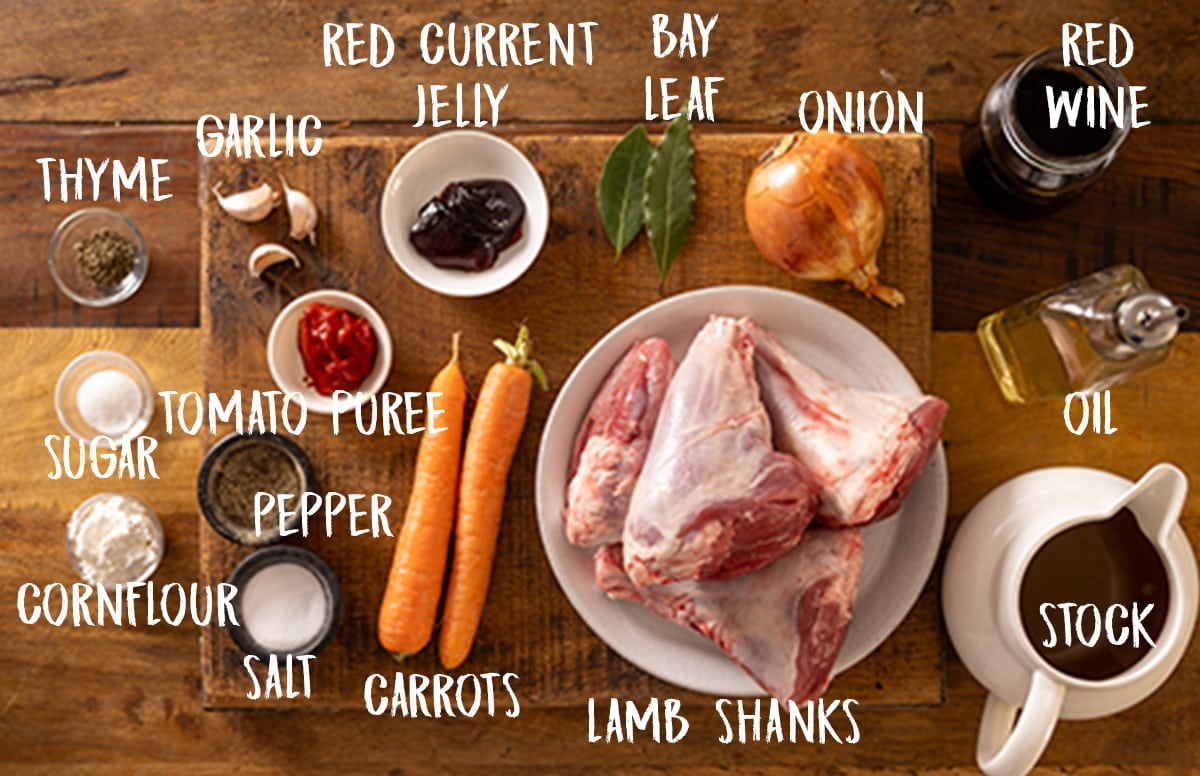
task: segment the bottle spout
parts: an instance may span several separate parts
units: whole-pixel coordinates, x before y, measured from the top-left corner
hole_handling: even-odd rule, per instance
[[[1170,309],[1166,309],[1162,311],[1157,321],[1151,325],[1164,326],[1172,326],[1175,331],[1190,317],[1190,309],[1181,304],[1174,304]]]
[[[1170,531],[1178,523],[1187,494],[1188,482],[1183,472],[1172,464],[1160,463],[1148,470],[1130,489],[1121,500],[1121,506],[1126,506],[1132,511],[1143,533],[1157,546],[1165,547]]]
[[[1116,311],[1116,325],[1121,338],[1128,344],[1140,350],[1150,350],[1166,346],[1173,340],[1182,324],[1190,315],[1187,307],[1174,303],[1164,295],[1156,291],[1147,290],[1136,294],[1122,301]]]

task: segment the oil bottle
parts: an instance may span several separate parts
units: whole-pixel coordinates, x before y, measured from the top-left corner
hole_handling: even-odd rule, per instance
[[[1173,303],[1164,295],[1151,289],[1141,271],[1130,265],[1116,265],[1054,290],[1030,298],[985,318],[978,324],[977,333],[990,366],[1006,400],[1016,403],[1062,398],[1068,393],[1100,391],[1165,360],[1180,325],[1189,315],[1187,308]]]

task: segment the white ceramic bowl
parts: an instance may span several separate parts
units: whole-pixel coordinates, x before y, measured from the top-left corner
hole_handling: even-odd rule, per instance
[[[299,323],[305,309],[314,302],[342,308],[367,320],[376,338],[377,348],[374,367],[357,390],[358,400],[347,404],[341,411],[351,410],[365,402],[382,388],[390,372],[392,363],[392,342],[385,321],[373,307],[356,295],[341,290],[323,289],[302,295],[285,307],[276,318],[268,335],[267,354],[269,369],[276,384],[284,393],[297,392],[303,396],[308,410],[321,414],[333,414],[333,396],[323,396],[306,383],[306,373],[298,342]]]
[[[567,469],[575,436],[604,377],[633,343],[652,335],[665,338],[677,358],[682,358],[692,340],[711,315],[750,316],[770,330],[799,358],[832,377],[856,388],[906,395],[920,394],[920,388],[898,357],[872,332],[842,312],[803,295],[781,289],[747,286],[717,286],[672,296],[637,313],[613,328],[580,360],[560,390],[544,426],[537,463],[535,491],[540,534],[553,574],[577,613],[606,644],[636,666],[662,680],[695,691],[731,698],[762,693],[761,687],[709,640],[632,602],[611,600],[596,583],[592,552],[567,543],[562,521],[567,483]],[[947,508],[948,476],[941,445],[895,515],[863,528],[864,558],[851,622],[834,666],[834,674],[841,674],[873,651],[898,627],[917,600],[937,560]]]
[[[515,282],[534,262],[543,245],[549,222],[549,203],[542,179],[528,158],[509,142],[488,133],[469,130],[443,132],[419,143],[404,155],[392,170],[381,199],[380,220],[384,240],[395,261],[408,276],[424,287],[447,296],[458,297],[479,297],[498,291]],[[416,252],[409,240],[409,233],[422,207],[449,183],[482,178],[504,179],[515,187],[524,202],[526,211],[519,239],[501,253],[492,267],[479,272],[439,268]]]

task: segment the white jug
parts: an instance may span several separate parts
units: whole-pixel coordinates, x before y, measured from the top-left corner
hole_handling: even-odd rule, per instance
[[[1198,583],[1196,559],[1178,520],[1187,492],[1187,479],[1177,467],[1159,463],[1135,483],[1111,473],[1083,467],[1046,468],[1021,475],[996,488],[975,506],[958,530],[946,560],[943,581],[943,612],[950,638],[967,669],[989,691],[980,726],[976,757],[980,768],[991,776],[1026,774],[1043,754],[1058,719],[1092,719],[1125,710],[1150,695],[1167,679],[1184,654],[1197,620]],[[1111,517],[1125,507],[1134,513],[1139,529],[1155,547],[1166,573],[1169,596],[1166,620],[1154,644],[1135,665],[1111,678],[1096,681],[1081,679],[1058,670],[1038,654],[1022,626],[1018,597],[1024,574],[1035,554],[1050,538],[1075,525]],[[1013,724],[1018,709],[1022,710],[1019,722]]]

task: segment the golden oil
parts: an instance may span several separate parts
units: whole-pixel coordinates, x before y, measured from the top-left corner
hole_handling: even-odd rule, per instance
[[[977,334],[996,381],[1008,402],[1019,403],[1062,398],[1069,393],[1102,390],[1165,359],[1181,322],[1188,316],[1188,310],[1149,288],[1142,272],[1130,265],[1117,265],[1062,287],[1025,300],[984,318],[978,325]]]

